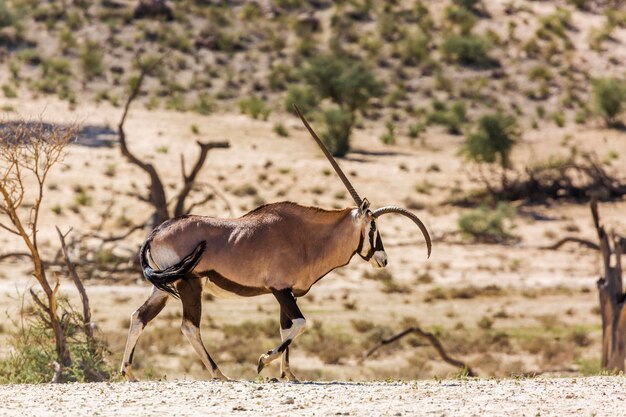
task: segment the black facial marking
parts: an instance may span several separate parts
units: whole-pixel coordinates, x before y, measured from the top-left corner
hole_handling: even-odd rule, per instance
[[[376,244],[375,247],[376,251],[383,251],[384,249],[380,235],[380,232],[377,236],[376,240]]]
[[[359,254],[364,260],[369,261],[372,257],[377,249],[375,248],[376,230],[376,226],[374,221],[372,220],[370,224],[370,229],[368,233],[369,242],[370,246],[367,255],[362,255],[359,251]],[[378,238],[379,240],[379,235]]]

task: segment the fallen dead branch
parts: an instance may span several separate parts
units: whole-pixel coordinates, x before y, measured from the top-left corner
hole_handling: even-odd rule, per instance
[[[601,248],[597,244],[589,240],[570,236],[569,237],[565,237],[550,245],[544,246],[540,249],[551,250],[557,250],[562,246],[567,243],[577,243],[585,247],[595,250],[599,250]]]
[[[383,339],[376,345],[363,354],[363,359],[367,359],[375,352],[383,346],[393,343],[410,334],[415,334],[427,340],[435,349],[443,361],[451,365],[465,370],[468,377],[474,377],[478,375],[465,363],[457,359],[450,357],[439,340],[434,334],[427,332],[416,326],[412,326],[400,332],[395,335],[385,339]]]
[[[550,200],[568,199],[578,201],[589,201],[592,197],[602,201],[620,200],[626,193],[626,180],[610,173],[594,154],[587,154],[583,155],[572,155],[561,160],[552,158],[545,162],[534,166],[528,167],[521,171],[513,171],[517,178],[509,177],[504,185],[494,185],[495,172],[490,179],[479,170],[480,175],[476,177],[476,173],[468,172],[477,181],[483,185],[483,191],[450,200],[452,204],[460,206],[475,206],[484,202],[485,197],[489,197],[496,201],[511,201],[544,202]]]

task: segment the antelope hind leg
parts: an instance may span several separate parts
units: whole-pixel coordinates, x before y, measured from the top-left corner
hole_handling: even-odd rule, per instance
[[[154,287],[153,288],[151,295],[131,316],[129,332],[123,356],[120,372],[128,381],[137,381],[132,372],[132,362],[136,344],[145,326],[161,312],[169,299],[168,294]]]

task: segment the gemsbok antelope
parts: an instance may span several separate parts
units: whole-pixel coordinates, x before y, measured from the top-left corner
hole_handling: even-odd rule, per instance
[[[292,381],[296,379],[289,366],[289,346],[305,329],[305,319],[297,304],[297,298],[305,295],[315,283],[331,271],[349,263],[355,253],[375,267],[386,267],[387,257],[375,220],[384,214],[397,213],[409,218],[419,227],[425,238],[429,257],[431,250],[431,240],[426,228],[416,215],[402,208],[391,206],[371,210],[368,200],[360,197],[334,159],[303,116],[296,107],[298,115],[327,158],[356,203],[356,207],[334,210],[302,206],[292,202],[283,202],[264,205],[237,219],[219,219],[201,216],[189,215],[168,220],[153,230],[140,249],[140,260],[145,278],[154,285],[148,300],[132,314],[129,333],[123,357],[121,372],[129,380],[135,380],[131,371],[132,358],[137,341],[144,327],[161,312],[170,298],[180,298],[183,306],[182,331],[214,378],[226,379],[204,347],[200,332],[202,290],[207,290],[218,296],[230,294],[245,297],[272,293],[280,305],[280,326],[281,344],[259,357],[257,372],[282,355],[281,379]]]

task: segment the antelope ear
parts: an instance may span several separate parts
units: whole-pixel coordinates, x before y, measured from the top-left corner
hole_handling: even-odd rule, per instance
[[[364,198],[359,208],[360,213],[365,213],[366,210],[369,209],[370,205],[369,200],[368,202],[367,198]]]

